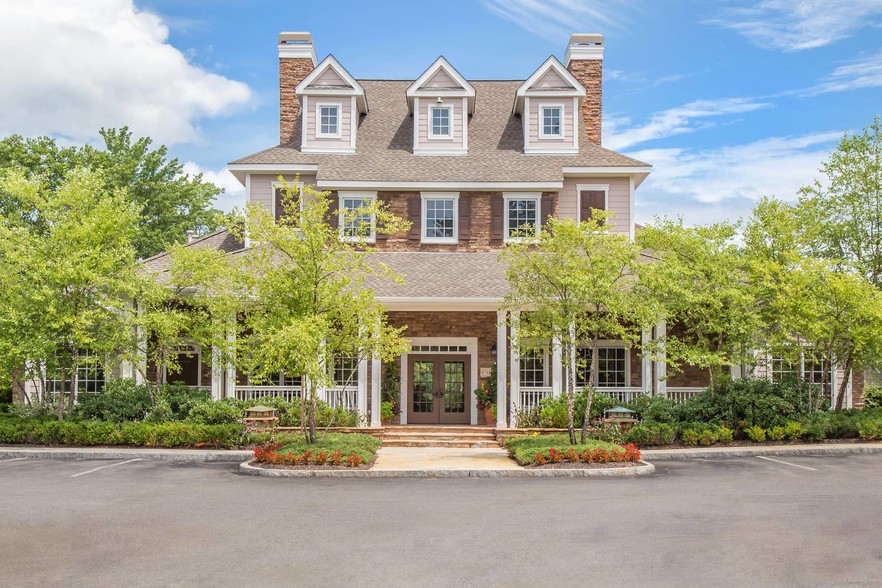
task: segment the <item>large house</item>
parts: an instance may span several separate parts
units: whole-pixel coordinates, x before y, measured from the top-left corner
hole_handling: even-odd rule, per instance
[[[527,225],[540,232],[548,215],[583,220],[596,208],[614,212],[613,230],[634,236],[634,193],[652,170],[648,164],[601,147],[603,35],[573,34],[562,61],[551,55],[523,80],[468,80],[442,55],[414,80],[356,79],[332,54],[318,62],[310,33],[281,33],[278,41],[280,101],[279,144],[229,163],[229,169],[244,185],[248,202],[264,204],[275,215],[281,214],[279,177],[331,192],[340,211],[352,210],[375,198],[413,224],[407,233],[370,236],[375,257],[405,277],[404,284],[376,283],[375,294],[388,310],[389,324],[405,327],[412,348],[397,363],[402,424],[483,424],[472,391],[496,369],[498,401],[497,428],[512,426],[518,410],[531,407],[544,397],[561,393],[563,364],[558,354],[521,356],[511,345],[518,321],[500,309],[508,289],[498,252]],[[640,394],[657,394],[681,400],[704,389],[708,382],[706,372],[688,367],[680,373],[667,375],[665,361],[655,361],[618,341],[605,341],[599,350],[597,380],[600,390],[624,401]],[[210,387],[213,397],[298,396],[301,383],[281,376],[269,385],[253,383],[232,364],[212,360],[212,352],[195,346],[180,349],[182,373],[175,377],[190,385]],[[332,367],[337,386],[321,392],[327,402],[370,414],[369,425],[380,425],[380,393],[385,367],[378,362],[338,359]],[[189,245],[235,252],[246,247],[223,230],[194,240]],[[170,260],[166,253],[144,261],[148,269],[161,272]],[[643,334],[645,339],[665,336],[665,323]],[[588,381],[587,367],[578,374],[579,385]],[[797,367],[780,364],[775,376]]]

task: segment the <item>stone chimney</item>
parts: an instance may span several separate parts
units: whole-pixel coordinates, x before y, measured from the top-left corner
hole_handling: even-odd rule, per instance
[[[568,70],[586,88],[586,95],[581,105],[582,128],[587,144],[601,145],[602,127],[602,64],[604,49],[602,34],[573,34],[565,54],[564,64]]]
[[[279,34],[278,46],[279,52],[280,108],[280,144],[290,143],[295,137],[295,131],[298,127],[298,120],[301,110],[301,104],[295,93],[295,88],[315,67],[317,63],[315,50],[310,32],[284,32]]]

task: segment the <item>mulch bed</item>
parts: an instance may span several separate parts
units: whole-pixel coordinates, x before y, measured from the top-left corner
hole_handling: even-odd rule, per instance
[[[643,465],[638,462],[622,462],[600,463],[586,463],[582,462],[576,463],[565,461],[557,463],[548,463],[541,465],[531,465],[523,466],[527,469],[610,469],[632,467],[638,465]]]
[[[370,462],[354,467],[343,465],[332,465],[328,464],[322,465],[306,465],[300,464],[296,465],[278,464],[272,464],[254,461],[249,465],[266,469],[291,470],[366,470],[371,468],[376,460],[376,456]]]

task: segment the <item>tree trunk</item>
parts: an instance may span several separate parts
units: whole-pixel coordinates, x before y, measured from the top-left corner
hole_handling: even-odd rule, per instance
[[[309,417],[309,444],[316,444],[316,394],[314,389],[313,389],[310,396]]]
[[[64,417],[64,405],[66,386],[66,370],[64,367],[60,367],[60,385],[59,396],[57,406],[57,420],[61,421]]]
[[[845,395],[847,393],[848,383],[853,367],[853,352],[850,351],[845,364],[842,381],[840,385],[838,394],[836,399],[835,410],[841,412]]]
[[[77,400],[78,388],[78,374],[79,352],[79,348],[75,347],[72,354],[73,358],[72,364],[71,385],[71,393],[69,397],[70,400],[69,405],[69,410],[71,414]]]
[[[586,394],[586,400],[584,417],[580,437],[580,442],[584,444],[586,441],[590,420],[590,413],[592,405],[594,391],[597,383],[596,376],[599,364],[598,353],[598,340],[596,334],[592,340],[591,355],[591,364],[589,373],[588,390]]]
[[[311,388],[311,383],[309,379],[306,375],[301,375],[300,413],[299,426],[304,437],[308,442],[307,425],[307,405],[306,400]]]
[[[575,325],[570,325],[568,332],[568,361],[570,366],[567,385],[567,415],[568,421],[567,426],[570,443],[575,445],[576,443],[574,424],[574,392],[576,384],[576,352]]]

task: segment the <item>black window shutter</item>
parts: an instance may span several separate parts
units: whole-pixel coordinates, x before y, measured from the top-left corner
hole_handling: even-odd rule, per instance
[[[471,238],[471,196],[467,195],[461,194],[459,198],[459,224],[458,228],[460,241],[469,241]]]
[[[490,200],[491,210],[490,219],[491,229],[490,233],[491,241],[499,242],[503,241],[504,231],[504,200],[502,194],[493,194]]]
[[[543,226],[547,223],[549,217],[553,215],[553,207],[554,203],[553,196],[549,194],[543,194],[541,198],[541,204],[540,208],[541,212],[541,216],[540,225]]]
[[[408,235],[408,239],[411,241],[419,241],[421,233],[421,199],[419,195],[410,195],[408,203],[408,219],[411,225]]]
[[[339,200],[337,192],[332,192],[329,197],[329,204],[327,214],[328,223],[333,229],[337,229],[339,226],[339,209],[338,211]]]
[[[580,193],[580,220],[584,221],[590,219],[592,215],[592,209],[603,210],[605,209],[605,192],[601,191],[585,191]]]
[[[379,194],[377,197],[377,203],[384,209],[388,209],[391,200],[389,195],[383,194]],[[376,242],[384,242],[388,239],[389,235],[386,233],[381,234],[376,232]]]

